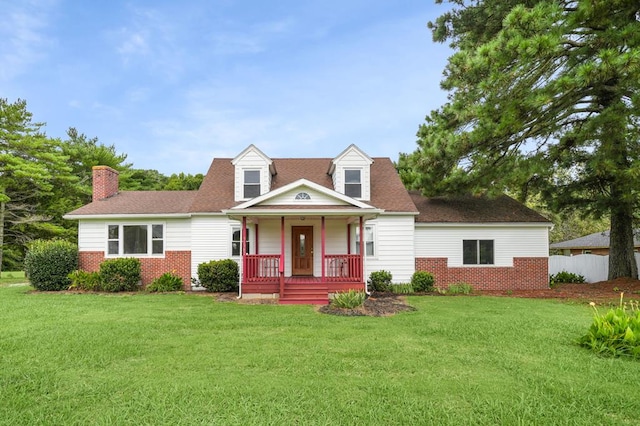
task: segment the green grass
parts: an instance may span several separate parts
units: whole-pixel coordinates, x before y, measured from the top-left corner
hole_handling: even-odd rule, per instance
[[[251,305],[215,302],[209,297],[184,294],[149,295],[49,294],[30,293],[26,287],[1,287],[0,300],[0,424],[132,424],[454,424],[635,424],[640,416],[640,362],[630,360],[599,358],[573,343],[591,325],[591,312],[588,306],[561,304],[553,301],[480,297],[409,297],[419,311],[383,318],[320,315],[308,306]]]
[[[24,271],[2,271],[0,274],[0,286],[14,284],[24,283],[29,281],[25,277]]]

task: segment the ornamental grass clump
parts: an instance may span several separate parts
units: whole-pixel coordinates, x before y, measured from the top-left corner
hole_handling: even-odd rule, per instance
[[[595,303],[590,304],[594,310],[594,320],[587,334],[583,336],[578,340],[578,344],[591,350],[597,354],[603,356],[619,357],[624,356],[640,359],[640,310],[638,301],[623,302],[624,293],[621,293],[619,306],[615,309],[611,309],[605,314],[600,314],[597,309]]]
[[[183,289],[183,282],[182,278],[172,273],[167,272],[163,274],[159,277],[154,280],[146,289],[147,291],[152,292],[172,292],[179,291]]]
[[[365,292],[351,289],[350,290],[336,293],[330,303],[332,307],[338,308],[349,309],[353,309],[363,305],[366,298]]]

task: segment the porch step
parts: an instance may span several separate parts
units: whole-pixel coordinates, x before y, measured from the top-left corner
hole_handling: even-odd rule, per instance
[[[285,286],[283,296],[279,301],[280,304],[329,304],[328,293],[328,287],[315,285],[303,284],[290,284]]]

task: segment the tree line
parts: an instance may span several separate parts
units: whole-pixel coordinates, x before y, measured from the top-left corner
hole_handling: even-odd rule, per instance
[[[118,152],[114,145],[101,144],[97,137],[88,137],[72,127],[68,129],[66,139],[48,137],[44,131],[44,123],[34,122],[26,101],[21,99],[11,102],[5,98],[0,98],[0,270],[20,270],[28,243],[34,240],[58,238],[73,242],[77,241],[77,221],[69,221],[62,218],[64,214],[90,202],[92,198],[92,166],[107,165],[119,171],[120,188],[124,190],[197,190],[203,179],[203,174],[190,175],[182,173],[166,176],[155,170],[138,169],[126,161],[127,154]]]

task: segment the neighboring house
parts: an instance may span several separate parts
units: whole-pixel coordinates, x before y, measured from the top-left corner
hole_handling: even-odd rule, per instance
[[[472,197],[428,199],[405,190],[390,158],[371,158],[353,144],[334,158],[293,158],[271,159],[252,144],[234,158],[215,159],[198,191],[118,191],[118,172],[105,166],[94,167],[93,202],[64,216],[79,221],[79,262],[82,269],[97,270],[103,259],[134,256],[141,259],[144,285],[163,273],[173,271],[184,279],[185,289],[191,289],[191,278],[196,277],[198,265],[207,261],[231,258],[238,262],[241,271],[240,290],[242,297],[279,297],[281,302],[326,302],[329,293],[351,289],[365,289],[370,272],[381,270],[391,271],[395,283],[409,282],[416,269],[434,273],[438,287],[461,281],[471,284],[477,289],[532,289],[548,287],[548,220],[507,196],[492,200]]]
[[[610,237],[610,230],[605,230],[574,239],[551,244],[549,249],[557,250],[561,250],[564,255],[594,254],[595,255],[609,255]],[[640,240],[638,237],[638,229],[634,233],[634,251],[638,252],[640,248]]]

